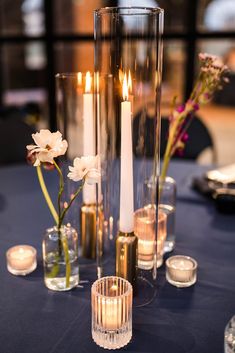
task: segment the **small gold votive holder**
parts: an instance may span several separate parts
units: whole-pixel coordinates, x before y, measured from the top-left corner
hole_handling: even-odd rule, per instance
[[[15,275],[21,275],[23,276],[28,274],[32,272],[36,269],[37,265],[36,255],[37,253],[35,248],[31,246],[27,245],[18,245],[13,247],[12,247],[6,252],[7,268],[9,272]]]
[[[92,304],[92,338],[96,344],[106,349],[118,349],[128,344],[132,336],[132,303],[133,293],[131,284],[126,280],[122,278],[114,276],[110,276],[99,279],[93,283],[91,290]]]
[[[166,260],[166,278],[168,282],[174,286],[181,288],[192,286],[196,282],[197,278],[197,268],[198,266],[196,261],[192,258],[188,256],[181,255],[177,255],[171,257]]]
[[[167,233],[166,228],[166,223],[167,219],[166,215],[163,211],[159,210],[158,215],[158,227],[157,242],[155,233],[156,231],[156,206],[151,204],[135,211],[134,216],[134,231],[138,239],[138,268],[145,270],[149,270],[153,268],[154,262],[155,246],[157,246],[157,267],[161,266],[163,262],[164,244],[166,237]]]

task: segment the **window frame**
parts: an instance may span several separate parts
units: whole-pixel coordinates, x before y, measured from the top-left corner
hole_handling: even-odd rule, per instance
[[[4,35],[0,34],[0,69],[3,73],[4,68],[1,64],[2,58],[2,49],[3,45],[24,43],[39,41],[45,44],[46,52],[46,86],[48,98],[49,124],[50,129],[54,131],[56,128],[56,111],[55,88],[55,82],[54,78],[55,72],[55,53],[54,48],[56,43],[60,42],[65,43],[78,43],[83,41],[90,42],[94,42],[93,34],[75,34],[71,33],[67,34],[58,34],[54,33],[54,21],[53,0],[44,0],[45,26],[45,34],[43,35],[32,37],[23,34],[15,35]],[[185,100],[189,96],[191,92],[196,71],[196,63],[195,59],[197,50],[197,44],[199,40],[220,39],[235,39],[235,31],[216,31],[212,32],[206,31],[198,31],[197,26],[197,15],[199,7],[199,0],[187,1],[187,18],[185,31],[165,31],[163,38],[165,41],[174,40],[180,40],[184,43],[185,47],[186,62],[184,82],[184,96]],[[2,81],[0,79],[0,106],[3,102],[3,93],[4,89]],[[112,1],[112,6],[116,6],[118,1]]]

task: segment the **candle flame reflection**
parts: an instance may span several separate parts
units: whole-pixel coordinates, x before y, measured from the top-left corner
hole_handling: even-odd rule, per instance
[[[91,88],[92,80],[90,72],[89,71],[86,73],[85,84],[85,93],[89,93],[91,92]]]
[[[132,82],[130,70],[129,69],[128,76],[128,81],[127,85],[128,83],[128,87],[130,94],[132,91]]]
[[[77,85],[80,86],[82,85],[82,74],[83,73],[79,72],[77,74]]]

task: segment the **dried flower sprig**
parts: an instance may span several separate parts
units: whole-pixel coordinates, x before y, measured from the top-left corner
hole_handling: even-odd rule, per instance
[[[185,145],[186,140],[188,139],[187,130],[194,116],[195,112],[199,110],[200,106],[206,104],[210,101],[217,90],[222,89],[224,83],[228,82],[226,75],[228,71],[227,67],[220,58],[214,55],[210,55],[205,53],[199,53],[200,69],[199,74],[189,99],[182,105],[176,106],[176,99],[173,100],[173,107],[169,117],[169,128],[167,146],[164,154],[161,175],[162,180],[164,180],[167,174],[169,163],[171,158],[177,151],[181,153]]]

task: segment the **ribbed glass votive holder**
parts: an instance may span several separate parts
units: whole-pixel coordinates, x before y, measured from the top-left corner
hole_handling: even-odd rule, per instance
[[[92,337],[96,344],[106,349],[117,349],[126,345],[130,340],[132,336],[132,298],[133,296],[131,284],[126,280],[122,278],[114,276],[107,276],[109,277],[104,277],[96,281],[92,286],[91,292],[92,300]]]

